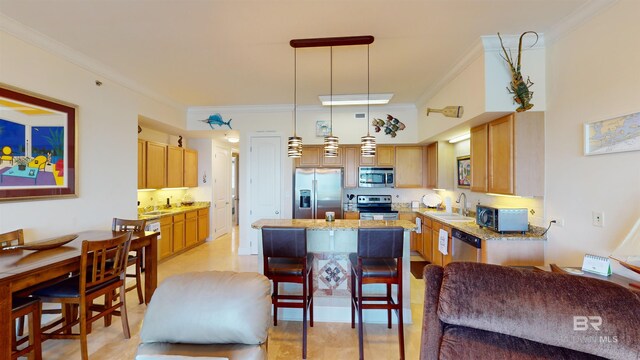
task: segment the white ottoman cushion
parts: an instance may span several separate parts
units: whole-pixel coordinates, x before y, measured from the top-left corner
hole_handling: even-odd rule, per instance
[[[260,344],[266,341],[271,320],[271,299],[270,295],[271,285],[266,277],[257,273],[248,273],[212,271],[206,272],[188,273],[169,277],[156,289],[146,312],[140,336],[143,343],[163,342],[193,344]]]

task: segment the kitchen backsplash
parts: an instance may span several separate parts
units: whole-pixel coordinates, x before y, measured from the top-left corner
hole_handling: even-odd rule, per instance
[[[344,189],[344,203],[347,202],[346,194],[365,195],[391,195],[394,203],[409,203],[412,201],[421,201],[423,196],[430,193],[436,193],[442,198],[444,202],[447,197],[451,197],[451,203],[454,208],[459,208],[459,204],[455,202],[463,191],[467,198],[467,208],[475,213],[475,208],[478,203],[489,206],[516,207],[521,207],[529,209],[529,221],[531,225],[546,227],[549,223],[545,223],[544,214],[544,202],[542,198],[511,197],[505,196],[488,195],[483,193],[472,192],[467,189],[458,189],[454,191],[422,189],[375,188],[359,188],[355,189]],[[532,209],[535,214],[530,214]],[[356,203],[355,198],[351,202]]]
[[[137,206],[141,207],[154,206],[162,206],[166,205],[167,198],[169,198],[169,201],[172,205],[181,202],[189,190],[185,189],[168,189],[166,190],[142,191],[138,191],[137,199],[140,204]]]

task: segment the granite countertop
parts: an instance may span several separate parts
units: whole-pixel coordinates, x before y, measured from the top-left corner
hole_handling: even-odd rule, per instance
[[[407,204],[394,204],[392,208],[400,213],[413,213],[429,217],[433,220],[440,222],[452,227],[478,237],[484,240],[490,240],[513,241],[531,240],[546,241],[546,235],[542,235],[545,229],[537,226],[529,225],[529,230],[525,234],[517,233],[518,232],[501,234],[486,228],[481,228],[473,221],[448,221],[431,216],[432,213],[444,213],[444,211],[433,208],[429,208],[421,206],[420,208],[412,208]],[[475,213],[470,212],[470,217],[475,217]]]
[[[263,227],[271,226],[304,227],[310,230],[357,230],[358,228],[379,227],[389,227],[398,226],[402,227],[406,230],[414,231],[417,228],[415,223],[405,220],[392,220],[388,221],[382,220],[350,220],[338,219],[332,222],[329,222],[322,219],[261,219],[250,225],[255,229],[260,229]]]
[[[151,210],[147,212],[144,212],[144,208],[138,208],[138,219],[152,220],[160,218],[166,216],[171,216],[196,210],[205,209],[210,207],[210,202],[196,202],[192,205],[186,206],[179,206],[181,207],[174,206],[170,208],[164,208],[157,210]]]

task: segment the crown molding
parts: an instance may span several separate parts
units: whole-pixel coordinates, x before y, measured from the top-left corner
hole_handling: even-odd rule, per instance
[[[141,85],[117,72],[113,69],[86,55],[63,44],[5,15],[0,12],[0,30],[43,50],[58,56],[78,66],[103,78],[108,79],[124,87],[184,112],[186,106]]]

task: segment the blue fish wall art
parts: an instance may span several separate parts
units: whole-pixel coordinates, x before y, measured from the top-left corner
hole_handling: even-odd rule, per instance
[[[198,120],[210,125],[211,129],[215,130],[214,125],[221,127],[225,125],[229,127],[229,129],[233,129],[232,128],[230,124],[232,120],[233,119],[229,119],[229,120],[225,122],[222,117],[219,113],[217,113],[210,115],[207,119],[203,120]]]

